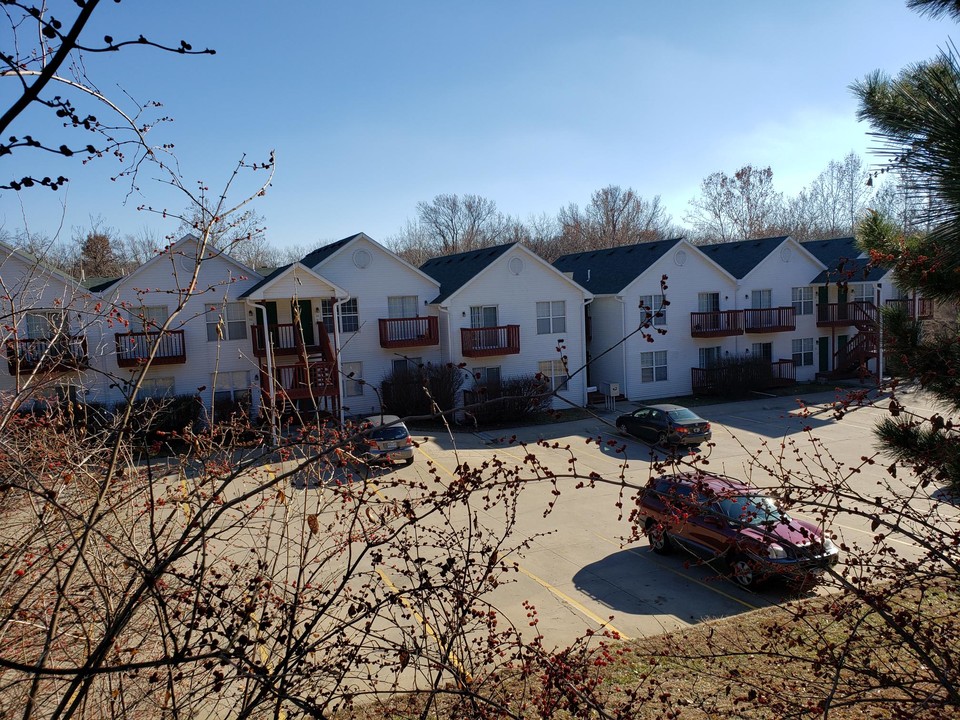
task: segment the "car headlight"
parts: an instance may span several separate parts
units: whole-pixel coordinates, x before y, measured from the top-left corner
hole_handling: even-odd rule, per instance
[[[823,540],[823,544],[824,554],[833,554],[839,551],[837,547],[830,538],[824,535]]]
[[[770,544],[768,547],[768,558],[776,560],[783,559],[787,559],[787,554],[785,549],[781,546],[777,544]]]

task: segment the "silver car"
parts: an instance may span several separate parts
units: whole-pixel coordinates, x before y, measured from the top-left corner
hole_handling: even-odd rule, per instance
[[[363,428],[372,428],[365,439],[367,446],[364,457],[371,462],[391,462],[402,461],[408,465],[414,461],[414,444],[408,429],[397,415],[375,415],[364,418]]]

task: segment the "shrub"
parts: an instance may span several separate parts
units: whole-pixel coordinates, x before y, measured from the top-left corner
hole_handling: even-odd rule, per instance
[[[381,392],[382,402],[385,410],[400,417],[431,414],[434,412],[430,397],[424,391],[425,386],[429,389],[431,397],[442,412],[455,408],[457,396],[464,382],[464,372],[458,366],[451,364],[435,365],[428,363],[415,369],[396,370],[384,378],[381,383]]]
[[[480,424],[500,424],[526,420],[549,409],[552,401],[552,396],[549,392],[549,384],[541,375],[523,375],[506,379],[494,388],[480,388],[465,394],[465,404],[481,403],[477,406],[466,411]]]

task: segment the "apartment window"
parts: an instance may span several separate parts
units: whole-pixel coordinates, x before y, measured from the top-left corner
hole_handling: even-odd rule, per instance
[[[705,369],[715,367],[719,362],[721,355],[721,346],[699,348],[699,367]]]
[[[251,400],[250,375],[248,371],[235,371],[231,372],[222,372],[214,373],[211,377],[211,386],[213,390],[213,398],[214,406],[224,408],[235,404],[249,407]]]
[[[759,290],[753,290],[751,294],[751,305],[752,309],[762,309],[772,307],[772,291],[769,289],[761,289]]]
[[[168,307],[164,305],[150,306],[143,305],[137,310],[131,310],[129,314],[130,326],[130,332],[155,332],[161,328],[166,322],[169,317]]]
[[[34,340],[45,339],[52,339],[60,332],[65,331],[66,320],[63,312],[57,311],[51,311],[49,312],[31,312],[26,314],[26,323],[27,337]]]
[[[490,367],[476,367],[471,370],[473,374],[475,387],[485,387],[491,389],[499,389],[501,380],[500,366],[492,366]]]
[[[356,397],[363,396],[364,385],[361,381],[363,376],[362,366],[362,362],[344,362],[341,367],[344,378],[344,392],[345,396]]]
[[[698,312],[718,312],[720,308],[719,292],[700,292],[698,295]]]
[[[661,293],[657,295],[641,295],[639,299],[641,310],[645,311],[644,317],[644,321],[650,321],[653,326],[664,326],[667,324],[666,319],[666,308],[664,302],[664,297]]]
[[[403,357],[405,358],[395,359],[392,362],[392,369],[393,375],[396,375],[404,373],[417,373],[423,364],[422,357]]]
[[[419,307],[417,296],[391,296],[387,298],[388,302],[388,318],[392,319],[411,318],[418,317]]]
[[[166,377],[144,378],[141,383],[138,397],[143,398],[159,398],[170,397],[175,394],[175,379],[172,377]]]
[[[245,307],[243,303],[227,303],[221,307],[213,307],[208,310],[206,328],[208,341],[213,342],[221,340],[242,340],[247,338],[247,325],[245,313]]]
[[[553,391],[566,390],[568,378],[567,369],[563,361],[559,359],[540,361],[538,364],[538,372],[544,379],[549,381],[549,390]]]
[[[767,361],[772,362],[772,343],[753,343],[751,352],[753,357],[758,357]]]
[[[874,298],[874,285],[867,283],[852,283],[848,285],[851,302],[873,302]]]
[[[814,363],[814,338],[801,338],[792,340],[792,358],[794,366],[812,366]]]
[[[641,382],[645,382],[667,381],[667,351],[640,352]]]
[[[813,315],[813,287],[796,287],[792,288],[792,303],[795,315]]]
[[[498,310],[497,306],[470,306],[470,316],[471,328],[498,327]]]
[[[536,302],[537,320],[537,334],[543,334],[562,333],[566,332],[565,311],[565,301]]]
[[[356,297],[344,302],[339,306],[340,328],[340,333],[353,332],[359,331],[359,320],[358,303]],[[334,333],[333,314],[333,310],[334,300],[324,298],[321,302],[321,318],[326,330],[328,334]]]

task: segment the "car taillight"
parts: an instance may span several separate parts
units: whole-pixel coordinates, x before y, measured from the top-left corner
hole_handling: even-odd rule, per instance
[[[675,432],[679,434],[685,434],[689,432],[688,428],[681,426],[679,426],[674,428]]]
[[[708,422],[704,424],[704,429],[705,431],[709,431],[711,428],[711,426],[709,422]]]
[[[371,438],[367,440],[368,443],[371,448],[378,451],[379,447],[377,441]]]

